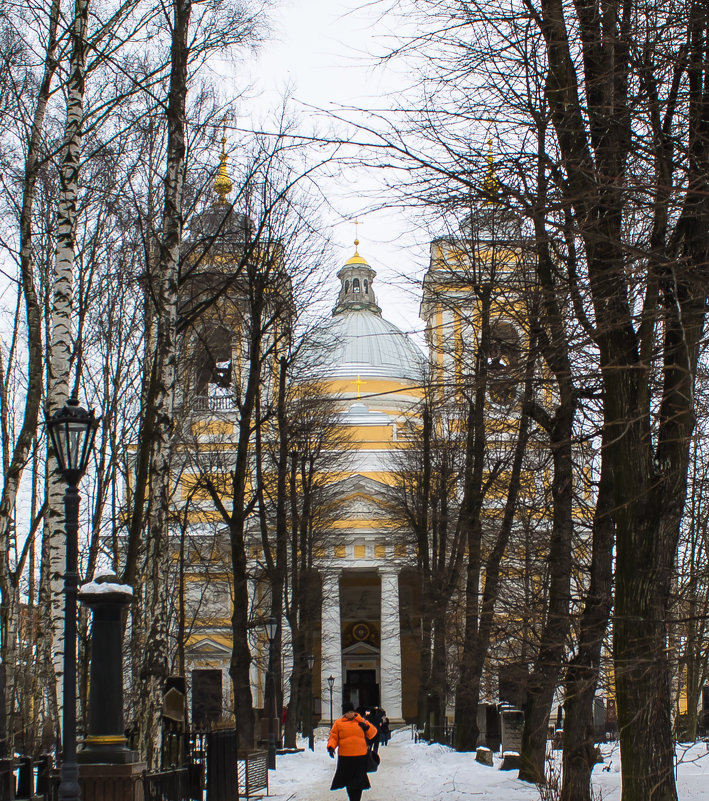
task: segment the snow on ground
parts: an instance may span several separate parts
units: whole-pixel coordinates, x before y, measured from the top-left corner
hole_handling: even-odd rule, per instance
[[[539,801],[539,793],[535,787],[516,779],[516,772],[499,771],[500,759],[496,754],[494,768],[483,766],[475,762],[474,753],[457,753],[444,746],[412,742],[409,729],[396,731],[389,746],[380,748],[381,765],[377,773],[369,776],[373,788],[362,795],[364,801]],[[269,801],[347,801],[346,790],[329,791],[336,762],[328,757],[325,746],[326,730],[319,730],[314,753],[307,750],[296,754],[278,755],[276,772],[270,772]],[[678,792],[680,801],[699,801],[707,798],[709,779],[709,754],[705,743],[678,748]],[[617,745],[609,744],[602,747],[605,762],[594,769],[594,785],[597,797],[605,801],[620,801],[620,763]]]

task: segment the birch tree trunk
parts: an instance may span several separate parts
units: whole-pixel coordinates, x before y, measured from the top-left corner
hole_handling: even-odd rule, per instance
[[[40,164],[39,154],[47,108],[56,67],[57,30],[60,10],[60,0],[53,0],[48,13],[47,39],[42,77],[39,84],[29,132],[21,199],[19,252],[20,286],[24,301],[27,332],[27,388],[22,425],[4,471],[2,491],[0,498],[0,589],[3,605],[13,597],[9,572],[9,540],[14,518],[16,498],[35,434],[41,401],[43,360],[41,311],[35,285],[32,243],[32,218],[37,176]],[[0,700],[0,713],[4,715],[7,708],[7,677],[15,665],[8,660],[5,650],[8,641],[2,636],[2,660],[6,680]],[[56,696],[52,705],[56,709]]]
[[[70,72],[66,87],[66,115],[57,217],[56,236],[57,241],[53,281],[53,297],[51,311],[51,340],[49,347],[47,402],[48,413],[52,414],[64,405],[69,396],[70,375],[72,359],[72,308],[76,213],[84,110],[86,28],[90,0],[75,0],[74,15],[71,31]],[[52,651],[57,687],[57,696],[61,699],[61,681],[63,669],[63,608],[64,604],[63,577],[65,566],[65,528],[63,499],[65,484],[59,472],[51,445],[48,440],[47,479],[47,511],[45,517],[45,536],[48,542],[49,563],[50,613],[52,632]]]
[[[139,750],[151,769],[160,767],[162,697],[167,668],[167,592],[166,569],[169,553],[170,457],[174,426],[174,405],[176,370],[179,251],[182,235],[182,207],[185,152],[185,128],[189,26],[192,0],[173,0],[170,88],[166,114],[168,130],[165,194],[161,243],[156,273],[151,279],[156,310],[156,334],[153,379],[150,395],[154,416],[150,465],[150,497],[145,568],[144,609],[152,610],[149,629],[145,633],[144,654],[138,689]]]

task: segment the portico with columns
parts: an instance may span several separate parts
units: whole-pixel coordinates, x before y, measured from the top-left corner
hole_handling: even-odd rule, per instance
[[[393,722],[403,721],[403,696],[399,602],[399,568],[384,564],[373,570],[361,569],[331,569],[322,575],[322,628],[320,674],[322,717],[326,719],[329,702],[329,676],[334,678],[332,697],[334,714],[338,715],[343,701],[351,701],[357,706],[381,706]]]

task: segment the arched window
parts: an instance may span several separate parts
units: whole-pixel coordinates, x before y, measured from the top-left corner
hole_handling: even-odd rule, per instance
[[[353,281],[353,292],[358,293],[360,293],[360,282],[358,278],[354,278]]]
[[[230,389],[232,382],[232,332],[225,327],[219,326],[203,333],[198,340],[196,356],[196,393],[199,397]]]
[[[349,287],[350,283],[349,280],[346,280],[345,285],[345,293],[346,295],[349,291]]]
[[[364,279],[364,288],[365,294],[368,294],[368,280],[366,279]]]

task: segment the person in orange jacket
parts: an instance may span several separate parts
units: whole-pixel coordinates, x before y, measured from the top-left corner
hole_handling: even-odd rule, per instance
[[[376,727],[357,714],[352,702],[345,702],[342,707],[343,716],[334,722],[328,739],[327,748],[330,757],[334,758],[336,748],[338,752],[337,768],[331,786],[331,790],[346,788],[349,801],[360,801],[363,790],[371,788],[367,772],[367,742],[374,739],[378,733]]]

